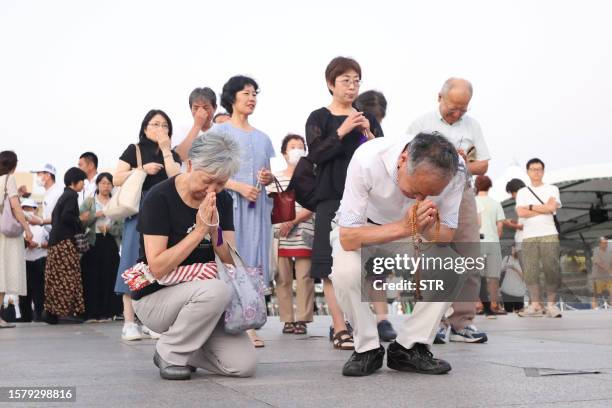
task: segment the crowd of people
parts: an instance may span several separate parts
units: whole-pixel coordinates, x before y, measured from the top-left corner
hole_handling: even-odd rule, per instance
[[[138,134],[120,155],[114,173],[98,172],[98,156],[86,151],[61,179],[53,164],[32,170],[37,184],[45,190],[42,204],[33,200],[27,190],[17,186],[14,174],[18,159],[14,151],[0,151],[0,179],[3,228],[0,232],[0,302],[6,293],[19,295],[21,322],[103,322],[122,316],[121,340],[132,341],[148,336],[157,339],[154,361],[164,379],[188,379],[197,367],[229,376],[252,376],[256,365],[254,347],[266,346],[254,330],[232,335],[224,332],[219,322],[231,293],[219,279],[196,280],[171,286],[156,284],[131,292],[121,274],[141,261],[158,280],[181,266],[216,261],[231,262],[230,251],[234,247],[248,265],[261,270],[267,294],[277,295],[283,334],[305,335],[313,319],[315,282],[321,282],[332,323],[329,336],[333,349],[354,351],[341,372],[349,376],[369,375],[381,367],[386,352],[388,368],[437,375],[451,370],[450,363],[433,357],[431,344],[452,341],[484,344],[489,337],[473,323],[479,312],[493,319],[515,310],[521,316],[562,317],[555,303],[560,283],[559,242],[554,215],[561,204],[558,188],[543,182],[544,162],[536,157],[526,164],[529,186],[514,178],[505,188],[516,201],[517,219],[506,219],[501,204],[487,195],[493,183],[486,174],[491,156],[478,121],[467,113],[473,93],[472,83],[459,77],[446,80],[438,93],[438,107],[410,123],[407,134],[384,138],[382,126],[388,104],[383,94],[373,90],[361,93],[362,67],[352,58],[336,57],[326,66],[324,84],[331,95],[328,104],[312,111],[305,122],[305,135],[287,134],[279,147],[287,168],[273,173],[270,163],[276,152],[269,135],[251,125],[250,117],[256,110],[259,84],[247,76],[232,76],[222,88],[220,103],[225,111],[217,114],[217,96],[211,88],[195,88],[188,98],[194,124],[176,129],[167,113],[154,109],[145,114]],[[397,331],[388,319],[389,306],[385,295],[364,303],[361,288],[361,246],[408,242],[481,243],[488,262],[482,273],[468,273],[456,302],[418,302]],[[122,220],[113,219],[104,213],[114,193],[139,169],[145,172],[139,212]],[[294,219],[272,225],[273,202],[267,194],[293,189],[310,194],[298,194]],[[595,262],[603,277],[610,277],[611,260],[602,243]],[[505,227],[516,231],[512,252],[503,257],[499,241]],[[19,230],[17,236],[4,229],[5,212]],[[546,299],[541,298],[540,280],[545,280]],[[0,328],[13,328],[13,323],[0,319]],[[392,342],[385,351],[380,342]]]

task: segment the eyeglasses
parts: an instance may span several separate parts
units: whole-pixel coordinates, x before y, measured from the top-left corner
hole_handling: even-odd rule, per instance
[[[469,109],[468,107],[464,108],[450,108],[450,107],[444,98],[442,98],[442,102],[443,102],[447,109],[447,113],[450,114],[460,114],[462,115],[469,111]]]
[[[352,83],[355,87],[359,87],[362,83],[361,79],[356,79],[352,80],[347,78],[345,79],[341,79],[337,80],[337,82],[345,87],[349,87]]]
[[[545,170],[542,168],[529,168],[528,171],[533,172],[542,172]]]
[[[150,123],[147,125],[156,128],[160,128],[160,127],[167,130],[169,129],[169,125],[166,123]]]

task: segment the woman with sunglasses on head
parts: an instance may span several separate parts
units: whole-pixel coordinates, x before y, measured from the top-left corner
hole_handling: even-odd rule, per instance
[[[354,59],[343,57],[336,57],[328,65],[325,72],[325,80],[332,99],[328,106],[312,111],[306,123],[306,137],[309,149],[309,159],[316,164],[317,177],[315,230],[312,256],[311,277],[323,279],[324,294],[332,319],[331,339],[335,349],[351,350],[354,348],[352,336],[347,329],[343,314],[337,302],[332,283],[329,278],[332,268],[332,262],[330,240],[331,224],[342,198],[348,165],[356,149],[362,144],[376,137],[383,137],[383,132],[374,116],[361,112],[354,108],[353,104],[358,96],[361,83],[361,68]]]
[[[138,147],[142,160],[143,169],[147,174],[142,187],[142,198],[155,185],[179,173],[181,162],[179,155],[171,150],[172,122],[166,113],[160,110],[150,110],[145,116],[140,127],[138,143],[129,145],[120,157],[114,176],[114,186],[121,186],[138,165],[136,148]],[[137,263],[140,248],[139,235],[136,229],[138,218],[138,213],[125,219],[122,239],[121,256],[114,289],[116,293],[123,295],[123,314],[125,319],[121,338],[128,341],[141,339],[143,334],[151,334],[156,338],[156,333],[147,333],[149,329],[139,327],[136,323],[128,287],[120,276],[123,272]]]

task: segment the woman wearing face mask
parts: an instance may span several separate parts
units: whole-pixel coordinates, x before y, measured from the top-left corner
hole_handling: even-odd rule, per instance
[[[283,333],[306,334],[307,330],[306,323],[312,322],[313,316],[314,290],[314,281],[310,276],[312,238],[314,234],[314,228],[312,220],[313,212],[303,208],[296,202],[296,218],[290,221],[274,225],[274,234],[278,241],[278,273],[276,277],[276,292],[279,304],[280,314],[280,319],[284,324]],[[283,139],[281,146],[281,152],[287,163],[287,169],[274,174],[283,190],[285,190],[289,184],[298,161],[302,157],[306,155],[304,138],[298,135],[290,134]],[[297,282],[296,293],[297,312],[294,317],[293,298],[293,273],[294,267]],[[268,192],[277,192],[277,185],[273,183],[268,186]]]
[[[380,137],[384,135],[377,121],[372,115],[358,111],[352,106],[359,93],[361,82],[361,68],[355,60],[343,57],[336,57],[328,65],[325,71],[325,80],[332,99],[328,106],[320,108],[312,112],[306,121],[306,137],[309,148],[309,157],[317,166],[317,173],[315,233],[312,254],[311,277],[322,279],[325,297],[332,319],[333,325],[331,337],[335,349],[353,350],[353,339],[347,329],[342,311],[337,302],[330,276],[332,267],[332,262],[330,241],[331,223],[339,206],[343,194],[348,165],[356,149],[362,144],[375,137]]]
[[[90,250],[85,253],[81,261],[83,270],[85,302],[87,318],[86,322],[100,322],[109,320],[121,311],[120,300],[114,292],[115,276],[119,263],[119,247],[123,225],[123,221],[114,221],[105,216],[103,209],[110,200],[113,187],[113,176],[109,173],[105,172],[99,174],[96,179],[96,191],[94,196],[86,199],[80,207],[81,214],[88,214],[85,225],[88,229],[88,238],[90,245]]]
[[[249,266],[262,269],[265,285],[268,286],[271,280],[269,269],[271,242],[271,220],[272,200],[260,190],[272,182],[272,175],[270,171],[270,159],[276,155],[270,139],[266,134],[249,124],[249,118],[253,113],[257,104],[258,84],[251,78],[243,76],[234,76],[224,85],[221,98],[221,104],[231,116],[231,120],[216,126],[219,131],[232,135],[240,146],[240,168],[227,183],[226,188],[232,192],[234,213],[235,237],[238,251]],[[255,347],[263,347],[264,343],[256,335],[254,330],[248,332]]]
[[[137,145],[141,153],[143,168],[147,174],[142,187],[142,195],[141,204],[149,190],[157,184],[179,173],[181,161],[179,155],[171,150],[172,122],[166,113],[160,110],[151,110],[145,116],[141,124]],[[141,339],[143,334],[157,337],[156,333],[151,333],[144,327],[140,328],[136,322],[128,287],[124,282],[121,275],[124,271],[136,264],[140,250],[139,235],[136,228],[138,221],[138,214],[126,218],[124,223],[120,261],[115,284],[115,292],[123,295],[123,307],[124,323],[121,336],[122,340],[132,341]],[[121,186],[137,165],[136,144],[130,144],[120,157],[114,176],[114,186]]]
[[[75,235],[83,232],[83,227],[79,217],[78,194],[84,188],[84,180],[88,177],[80,168],[72,167],[64,175],[65,190],[56,203],[52,215],[52,227],[48,244],[48,254],[45,269],[45,295],[44,308],[46,312],[45,321],[50,324],[56,324],[58,316],[78,316],[85,312],[80,262],[80,255],[73,241]]]

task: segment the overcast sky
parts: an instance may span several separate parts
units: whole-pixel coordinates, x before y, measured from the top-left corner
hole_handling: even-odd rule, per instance
[[[612,33],[609,1],[488,1],[352,2],[318,1],[301,2],[243,1],[143,2],[131,1],[49,1],[1,0],[0,5],[0,150],[15,149],[20,159],[18,170],[25,171],[50,161],[62,172],[77,162],[79,154],[90,149],[100,155],[100,168],[114,168],[123,149],[136,140],[142,118],[151,107],[166,110],[176,127],[192,124],[187,97],[195,86],[210,86],[218,93],[229,76],[243,74],[256,78],[262,90],[251,124],[269,134],[278,152],[281,138],[288,132],[303,133],[308,113],[331,102],[324,81],[325,66],[336,55],[355,57],[363,68],[363,91],[376,88],[386,94],[390,106],[383,127],[386,137],[401,137],[415,117],[437,107],[437,91],[448,76],[462,76],[471,80],[476,90],[468,113],[480,121],[492,156],[490,173],[494,179],[515,161],[521,164],[535,155],[543,159],[549,169],[610,161],[612,151],[610,113],[612,106]]]

